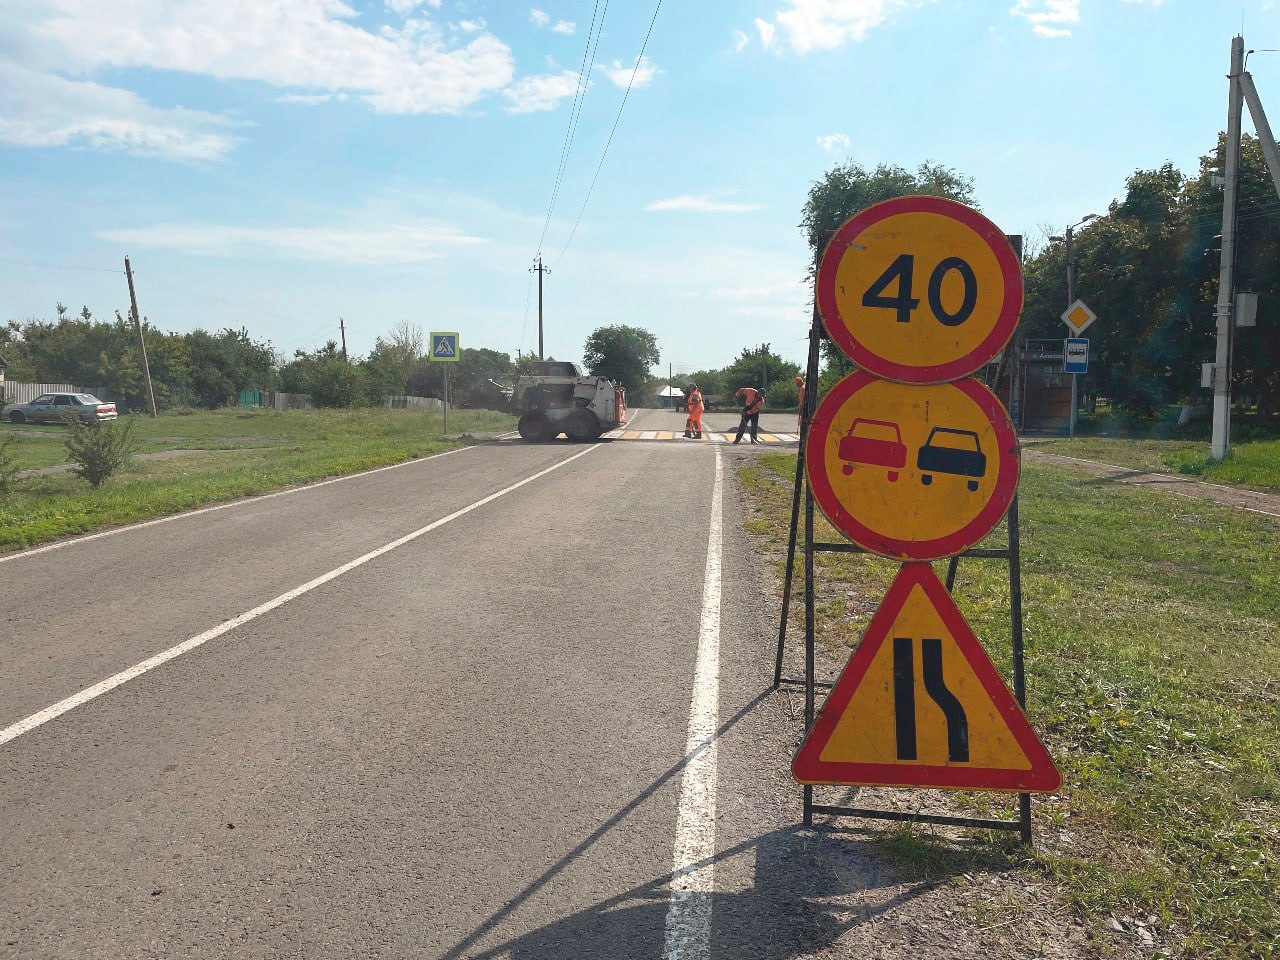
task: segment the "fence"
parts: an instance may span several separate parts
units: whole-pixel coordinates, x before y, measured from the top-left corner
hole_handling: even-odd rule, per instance
[[[273,391],[262,391],[260,400],[261,406],[279,411],[302,409],[311,409],[313,405],[309,395],[305,394],[286,393]]]
[[[81,389],[69,384],[32,383],[7,381],[3,385],[3,393],[4,403],[27,403],[44,393],[80,393]]]
[[[431,409],[438,410],[443,408],[443,401],[439,399],[404,395],[387,397],[383,402],[383,406],[390,409]]]

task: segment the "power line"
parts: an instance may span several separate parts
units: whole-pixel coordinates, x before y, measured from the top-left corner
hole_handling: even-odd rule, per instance
[[[557,267],[571,243],[590,199],[606,158],[615,133],[644,57],[653,28],[662,5],[662,0],[658,0],[626,90],[587,193],[569,236],[556,261]]]
[[[599,12],[601,0],[596,0],[584,50],[583,60],[579,72],[575,94],[551,196],[541,235],[538,242],[538,253],[540,254],[550,225],[576,134],[576,129],[584,103],[589,79],[589,67],[593,68],[608,4],[606,0],[603,12]]]

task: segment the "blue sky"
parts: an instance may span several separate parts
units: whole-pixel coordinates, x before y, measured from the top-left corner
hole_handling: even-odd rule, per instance
[[[787,359],[802,360],[808,319],[807,250],[796,226],[809,185],[835,162],[945,163],[975,178],[978,203],[1004,230],[1038,238],[1109,204],[1133,170],[1170,161],[1190,172],[1225,124],[1229,43],[1243,21],[1248,48],[1280,47],[1280,11],[1273,0],[760,0],[662,3],[643,62],[635,62],[654,11],[654,0],[148,0],[6,0],[0,28],[0,318],[51,317],[57,301],[105,316],[128,305],[121,258],[133,258],[142,312],[163,329],[246,327],[287,354],[335,338],[343,316],[352,352],[364,353],[399,321],[461,333],[463,346],[536,349],[536,302],[528,269],[539,248],[594,15],[607,7],[558,198],[544,238],[547,354],[577,360],[588,332],[605,323],[627,323],[651,329],[675,371],[725,365],[744,345],[768,342]],[[1280,53],[1256,53],[1248,63],[1275,127],[1280,127]],[[636,79],[594,191],[566,248],[629,80]]]

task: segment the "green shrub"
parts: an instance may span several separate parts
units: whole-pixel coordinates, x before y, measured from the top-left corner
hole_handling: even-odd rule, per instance
[[[64,443],[70,460],[76,464],[71,471],[86,480],[96,489],[130,460],[138,445],[138,439],[133,437],[133,420],[86,424],[73,414],[64,414],[69,433]]]

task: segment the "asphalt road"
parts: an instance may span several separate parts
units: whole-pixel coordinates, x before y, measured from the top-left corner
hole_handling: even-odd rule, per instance
[[[761,593],[765,572],[744,535],[734,469],[748,447],[623,441],[584,446],[491,443],[377,472],[4,558],[0,693],[0,957],[247,957],[782,958],[843,955],[836,943],[851,924],[823,905],[833,896],[876,883],[856,858],[818,864],[796,825],[799,801],[786,771],[798,731],[785,699],[769,693],[772,619]],[[651,413],[636,421],[654,429],[670,414]]]

